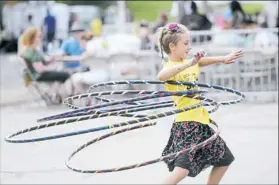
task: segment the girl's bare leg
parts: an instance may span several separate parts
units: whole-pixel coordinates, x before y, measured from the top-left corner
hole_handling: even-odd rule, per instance
[[[174,169],[167,178],[162,184],[168,184],[168,185],[172,184],[174,185],[178,183],[186,177],[187,177],[187,176],[189,172],[188,170],[180,167],[175,167]]]
[[[229,166],[225,166],[221,167],[213,167],[209,176],[207,184],[210,185],[215,185],[219,184],[225,173],[228,169]]]

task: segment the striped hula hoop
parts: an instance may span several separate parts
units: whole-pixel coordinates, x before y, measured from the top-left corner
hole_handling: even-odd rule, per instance
[[[233,89],[220,86],[200,83],[195,82],[191,82],[169,81],[161,81],[141,80],[133,80],[129,81],[115,81],[100,83],[94,85],[89,88],[88,93],[78,95],[67,98],[63,101],[63,105],[64,104],[71,108],[76,110],[67,112],[60,114],[54,115],[36,120],[39,122],[71,117],[71,115],[81,112],[88,112],[93,109],[100,108],[97,106],[91,106],[83,108],[81,108],[70,103],[72,100],[85,98],[92,97],[97,97],[99,100],[101,95],[96,95],[90,92],[94,89],[94,88],[115,85],[134,84],[163,84],[180,85],[184,86],[201,87],[207,88],[224,91],[227,92],[237,95],[239,98],[235,100],[226,101],[220,102],[219,101],[220,105],[228,105],[235,104],[240,102],[245,98],[244,94],[240,92]],[[140,104],[135,101],[140,101],[144,99],[141,99],[135,98],[131,101],[122,102],[122,104],[131,104],[138,105]],[[140,95],[151,91],[147,91],[143,90],[144,91],[136,92]],[[108,106],[113,105],[113,101],[111,101],[107,100]],[[161,92],[163,91],[152,91],[152,94],[156,94]],[[95,113],[97,112],[93,110],[93,111],[89,113]],[[124,91],[122,95],[127,94]],[[113,94],[114,91],[108,91],[112,93]]]
[[[150,121],[191,110],[203,106],[213,106],[209,113],[215,112],[219,107],[221,105],[226,105],[235,104],[240,102],[246,97],[242,93],[233,89],[227,88],[221,86],[190,82],[168,81],[134,80],[129,81],[116,81],[101,83],[94,85],[89,88],[88,93],[70,97],[65,99],[63,103],[71,108],[76,109],[67,112],[38,119],[37,122],[49,121],[53,122],[35,126],[25,129],[9,135],[4,139],[10,143],[26,143],[50,140],[104,130],[126,126],[130,126],[123,129],[115,131],[94,139],[86,143],[79,147],[72,153],[70,155],[65,162],[66,166],[71,170],[82,173],[106,173],[127,170],[153,164],[167,159],[174,158],[183,153],[201,148],[216,139],[220,133],[220,129],[214,121],[213,123],[216,127],[215,133],[209,138],[201,143],[197,143],[176,153],[171,154],[152,160],[127,166],[116,168],[93,170],[85,170],[73,167],[69,164],[72,158],[87,147],[101,140],[114,136],[118,134],[137,129],[156,125],[156,122],[142,123],[140,122]],[[115,85],[122,85],[125,84],[166,84],[187,86],[208,88],[228,92],[239,96],[239,99],[229,101],[217,102],[202,95],[208,91],[199,90],[179,91],[178,92],[138,90],[112,91],[92,92],[94,88]],[[98,118],[107,117],[110,116],[118,116],[135,117],[135,119],[110,125],[93,128],[49,136],[23,139],[16,139],[15,137],[29,132],[65,124],[73,123]],[[174,106],[173,101],[168,101],[152,103],[143,103],[139,101],[168,97],[170,96],[178,96],[191,98],[199,100],[197,104],[182,108],[151,115],[134,114],[137,112]],[[81,108],[70,103],[72,100],[86,98],[88,98],[91,97],[104,102],[103,104]],[[141,95],[145,96],[120,100],[107,99],[100,96],[117,95],[126,95],[124,94]],[[108,108],[111,106],[124,104],[129,105],[128,107]],[[58,121],[54,121],[57,119],[63,119]]]
[[[116,116],[122,114],[126,114],[131,112],[135,112],[154,109],[163,108],[168,107],[164,104],[162,104],[146,107],[134,108],[130,109],[113,111],[111,112],[95,113],[90,115],[84,116],[78,116],[74,118],[61,120],[62,121],[57,121],[45,124],[34,126],[17,132],[6,137],[5,138],[6,141],[12,143],[22,143],[35,142],[55,139],[77,135],[104,130],[125,126],[142,122],[156,119],[176,114],[197,108],[204,105],[213,105],[216,107],[210,112],[216,111],[219,106],[218,103],[208,98],[204,98],[201,102],[188,107],[183,108],[147,116],[132,120],[118,123],[116,124],[104,126],[72,132],[42,137],[23,139],[15,139],[14,137],[30,132],[51,127],[66,124],[93,119],[110,116]],[[116,105],[122,103],[140,100],[144,100],[164,97],[171,96],[191,96],[191,97],[195,94],[205,93],[205,91],[189,91],[171,92],[163,91],[160,93],[154,94],[138,98],[134,98],[122,100],[95,106],[99,108],[106,107],[110,104]],[[95,95],[98,96],[105,94],[105,95],[114,94],[130,93],[135,94],[135,91],[116,91],[112,92],[103,92],[91,93],[91,96]],[[147,91],[144,92],[147,93]]]
[[[73,167],[70,164],[71,159],[78,153],[80,152],[89,146],[102,140],[115,135],[125,132],[137,129],[155,125],[157,123],[148,123],[142,124],[128,128],[123,129],[112,132],[102,136],[94,139],[86,143],[79,147],[72,153],[70,155],[65,162],[66,165],[70,170],[81,173],[91,173],[95,174],[100,173],[106,173],[117,172],[132,169],[141,167],[149,165],[160,162],[164,160],[174,158],[180,155],[180,154],[195,150],[202,148],[217,138],[220,133],[220,130],[216,123],[211,123],[217,128],[214,134],[203,142],[199,143],[188,148],[186,148],[176,153],[171,154],[155,159],[135,164],[116,168],[105,169],[91,170],[85,170]]]

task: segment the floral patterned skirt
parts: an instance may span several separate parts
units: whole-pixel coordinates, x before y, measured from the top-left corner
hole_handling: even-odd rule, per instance
[[[214,141],[209,143],[202,148],[184,153],[176,157],[177,158],[167,159],[164,162],[168,165],[169,171],[173,171],[174,167],[180,167],[188,170],[189,172],[188,176],[193,177],[197,175],[203,170],[212,165],[215,166],[228,166],[235,160],[233,155],[222,138],[219,135]],[[184,147],[189,147],[193,144],[198,144],[202,142],[210,137],[214,134],[214,130],[208,125],[202,124],[197,122],[189,121],[184,122],[174,123],[172,127],[170,137],[168,143],[163,151],[162,156],[172,154],[181,151]]]

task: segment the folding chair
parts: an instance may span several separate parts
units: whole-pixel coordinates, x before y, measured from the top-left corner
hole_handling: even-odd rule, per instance
[[[26,66],[26,67],[23,71],[23,76],[26,88],[31,87],[33,90],[34,88],[39,95],[41,99],[42,98],[46,104],[48,107],[48,105],[52,105],[54,103],[51,100],[50,96],[47,95],[47,93],[44,93],[41,88],[41,81],[40,83],[36,81],[36,79],[32,72],[35,71],[31,62],[31,61],[23,57],[22,58],[23,60]],[[48,82],[47,85],[49,86]],[[51,89],[50,87],[49,89]]]

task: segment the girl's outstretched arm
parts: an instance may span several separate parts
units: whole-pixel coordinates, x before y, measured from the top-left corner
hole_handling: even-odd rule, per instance
[[[157,78],[161,81],[165,81],[169,79],[184,70],[186,70],[185,69],[197,64],[204,55],[204,53],[202,52],[198,52],[194,55],[196,56],[188,62],[187,63],[183,63],[179,65],[178,65],[165,69],[164,68],[158,73]]]
[[[165,69],[163,69],[158,73],[157,78],[161,81],[165,81],[169,79],[182,71],[187,68],[192,66],[193,65],[192,60],[191,62],[185,63],[178,65]]]
[[[198,63],[199,63],[200,68],[201,67],[213,64],[220,63],[229,64],[234,62],[239,58],[243,56],[243,52],[242,50],[238,50],[240,51],[233,52],[225,56],[219,56],[205,57],[201,58]]]

